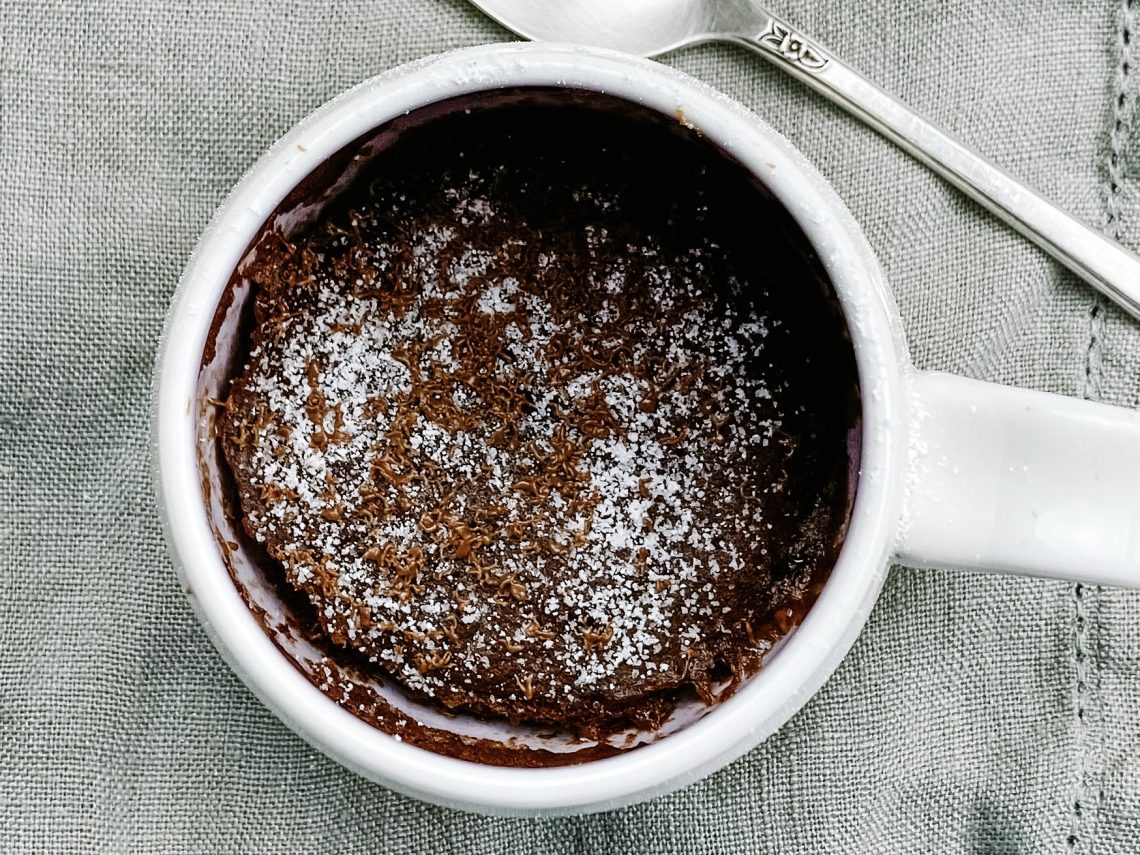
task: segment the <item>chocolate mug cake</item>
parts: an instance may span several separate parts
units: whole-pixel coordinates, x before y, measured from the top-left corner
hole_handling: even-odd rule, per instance
[[[327,656],[325,670],[308,676],[340,702],[414,743],[458,753],[366,698],[352,672],[391,682],[442,709],[571,730],[599,746],[621,730],[659,728],[687,693],[712,706],[732,692],[808,611],[837,557],[854,497],[859,403],[853,349],[822,269],[798,227],[754,178],[685,124],[604,95],[530,90],[456,102],[378,130],[383,154],[363,163],[314,223],[298,235],[267,227],[251,247],[237,277],[254,289],[246,347],[215,421],[241,526]]]

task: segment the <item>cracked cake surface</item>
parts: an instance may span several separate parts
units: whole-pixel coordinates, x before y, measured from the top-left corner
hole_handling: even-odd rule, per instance
[[[520,721],[559,723],[596,737],[617,726],[658,726],[683,690],[712,703],[735,687],[809,608],[837,556],[852,495],[848,437],[857,416],[849,344],[808,312],[829,310],[810,257],[797,256],[773,266],[755,215],[745,214],[711,154],[700,158],[682,138],[657,157],[685,157],[665,186],[646,171],[655,159],[614,143],[611,123],[588,111],[520,107],[432,122],[384,155],[303,235],[263,234],[241,271],[255,285],[255,321],[245,361],[218,413],[222,445],[237,486],[244,529],[279,563],[286,582],[309,598],[326,639],[417,693],[448,707]]]

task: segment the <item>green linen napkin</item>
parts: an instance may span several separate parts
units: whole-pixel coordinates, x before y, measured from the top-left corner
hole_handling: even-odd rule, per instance
[[[152,358],[167,302],[200,231],[229,188],[274,139],[321,102],[368,76],[424,54],[509,37],[459,0],[196,0],[95,0],[85,3],[0,0],[0,570],[0,850],[65,852],[770,852],[1133,853],[1140,849],[1140,594],[1036,580],[895,569],[863,637],[826,687],[776,736],[728,769],[673,796],[605,815],[547,820],[495,820],[423,805],[361,780],[308,747],[253,698],[216,654],[183,598],[162,541],[149,481],[148,398]],[[798,145],[831,181],[862,224],[894,288],[917,365],[1135,407],[1140,405],[1140,326],[878,136],[752,55],[711,45],[665,59],[744,102]],[[1140,82],[1140,20],[1130,0],[1066,2],[780,0],[776,11],[1077,215],[1140,248],[1140,129],[1133,121]]]

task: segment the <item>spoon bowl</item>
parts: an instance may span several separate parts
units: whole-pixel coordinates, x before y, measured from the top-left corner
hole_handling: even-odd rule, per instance
[[[648,57],[656,56],[681,47],[716,38],[716,15],[714,5],[692,0],[626,0],[622,2],[560,2],[556,0],[473,0],[473,4],[490,17],[522,37],[537,41],[567,41],[618,50]],[[737,6],[737,2],[727,2],[725,6]]]

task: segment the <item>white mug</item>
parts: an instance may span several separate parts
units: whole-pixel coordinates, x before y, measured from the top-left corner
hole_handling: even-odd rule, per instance
[[[156,370],[153,419],[157,491],[172,554],[190,599],[218,648],[245,682],[300,735],[345,765],[394,789],[436,803],[485,813],[519,815],[583,813],[614,808],[676,789],[724,766],[764,740],[792,716],[834,671],[866,621],[891,563],[1020,573],[1120,586],[1140,585],[1140,415],[1124,409],[913,369],[897,312],[874,254],[850,213],[824,179],[790,144],[746,109],[694,79],[651,61],[572,46],[515,44],[480,47],[416,62],[370,80],[322,107],[289,132],[260,159],[216,213],[178,287],[166,323]],[[313,684],[293,663],[315,654],[287,632],[271,638],[281,605],[259,584],[254,563],[227,542],[228,515],[211,483],[208,398],[223,385],[227,361],[217,354],[206,370],[203,355],[221,298],[252,238],[298,183],[345,146],[394,117],[447,98],[509,86],[565,87],[608,93],[684,119],[755,174],[796,219],[821,258],[842,305],[856,354],[863,404],[861,468],[849,531],[828,582],[802,623],[731,698],[646,745],[605,759],[549,768],[509,768],[469,762],[403,743],[347,712]],[[473,729],[486,738],[507,739],[512,728],[438,716],[441,726]],[[221,353],[227,340],[224,325],[213,330]],[[431,717],[432,710],[418,706],[411,714]]]

